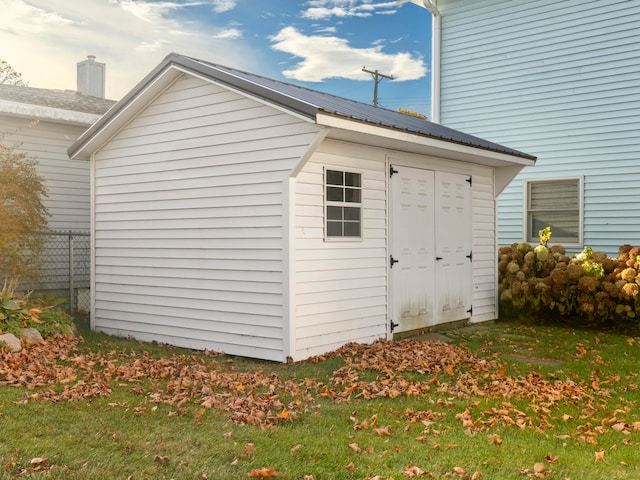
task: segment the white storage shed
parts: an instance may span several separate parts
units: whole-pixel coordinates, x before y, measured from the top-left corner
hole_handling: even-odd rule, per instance
[[[106,333],[283,362],[302,360],[352,342],[366,342],[425,330],[439,324],[462,320],[477,322],[497,319],[496,196],[524,166],[535,164],[535,157],[418,118],[172,53],[69,149],[70,157],[91,160],[92,264],[92,327]]]

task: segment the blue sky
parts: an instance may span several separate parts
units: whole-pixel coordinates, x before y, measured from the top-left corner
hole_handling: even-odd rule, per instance
[[[411,3],[394,0],[105,0],[1,0],[0,29],[0,58],[13,66],[31,86],[43,88],[76,89],[76,63],[91,55],[107,65],[106,96],[118,100],[172,51],[368,103],[373,100],[373,78],[362,67],[394,76],[394,80],[381,80],[378,93],[380,106],[392,109],[404,108],[425,114],[430,112],[431,17],[427,10]]]

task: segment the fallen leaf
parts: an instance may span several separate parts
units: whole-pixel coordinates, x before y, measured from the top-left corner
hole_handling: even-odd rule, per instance
[[[155,462],[163,464],[168,463],[170,462],[170,458],[167,456],[161,455],[157,455],[153,458]]]
[[[403,472],[404,475],[408,477],[421,477],[425,475],[425,471],[420,468],[416,466],[407,466]]]
[[[250,455],[253,455],[255,452],[255,447],[253,443],[246,443],[245,446],[245,452]]]
[[[604,462],[606,463],[604,458],[605,454],[605,449],[598,451],[595,452],[595,459],[594,463],[600,462]]]
[[[40,457],[33,457],[29,462],[29,464],[33,466],[37,466],[41,467],[46,466],[50,463],[48,458]]]
[[[282,412],[278,414],[278,418],[285,419],[291,419],[292,417],[290,412],[285,409],[284,408]]]
[[[538,462],[534,464],[534,473],[540,473],[544,471],[546,467],[544,463],[540,462]]]
[[[276,471],[275,471],[273,467],[269,467],[271,468],[265,468],[255,469],[250,472],[249,472],[247,476],[251,478],[266,478],[277,477],[278,475]]]
[[[295,455],[302,447],[302,445],[300,444],[297,445],[291,448],[290,453],[291,455]]]
[[[382,427],[373,429],[375,433],[380,436],[391,436],[394,434],[393,433],[390,426],[386,426]]]
[[[353,471],[355,470],[355,466],[353,462],[350,463],[343,468],[347,470],[349,471]]]
[[[614,424],[610,427],[614,430],[618,432],[622,432],[628,429],[627,425],[623,422],[619,422],[619,423]]]
[[[362,450],[357,443],[352,443],[348,445],[350,449],[357,453],[360,453]]]
[[[453,472],[457,475],[461,477],[463,477],[467,476],[465,469],[457,466],[453,468]]]
[[[496,434],[492,434],[494,435],[489,435],[489,437],[494,445],[501,446],[503,443],[502,439]]]

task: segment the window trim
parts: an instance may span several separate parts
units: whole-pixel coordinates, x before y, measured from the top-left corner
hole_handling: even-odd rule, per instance
[[[550,240],[550,244],[560,244],[567,247],[582,247],[583,241],[584,209],[583,195],[584,181],[584,176],[573,176],[569,177],[535,178],[524,180],[524,191],[523,226],[524,226],[523,233],[524,241],[530,243],[538,243],[539,239],[537,232],[532,232],[531,237],[529,235],[532,225],[530,224],[529,207],[530,185],[534,183],[547,183],[574,180],[578,182],[577,191],[578,189],[578,238],[577,242],[564,241],[553,236],[553,227],[552,230],[552,236]]]
[[[330,242],[344,242],[363,241],[363,236],[364,223],[363,214],[364,210],[363,199],[364,186],[363,188],[364,175],[362,171],[338,166],[329,166],[325,165],[323,168],[323,177],[322,181],[323,193],[323,220],[324,240]],[[360,191],[360,202],[344,202],[332,201],[327,199],[327,185],[327,171],[335,171],[345,173],[356,174],[360,176],[360,186],[358,187]],[[342,207],[356,207],[360,209],[360,236],[332,236],[328,235],[328,208],[333,206]]]

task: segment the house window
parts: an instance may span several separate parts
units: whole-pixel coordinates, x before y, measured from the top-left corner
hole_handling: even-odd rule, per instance
[[[325,234],[327,238],[361,238],[362,228],[362,175],[358,173],[326,169],[325,174]]]
[[[534,243],[539,241],[538,231],[548,226],[552,229],[552,243],[580,245],[581,239],[581,191],[579,178],[568,179],[527,181],[526,186],[526,203],[527,241]]]

